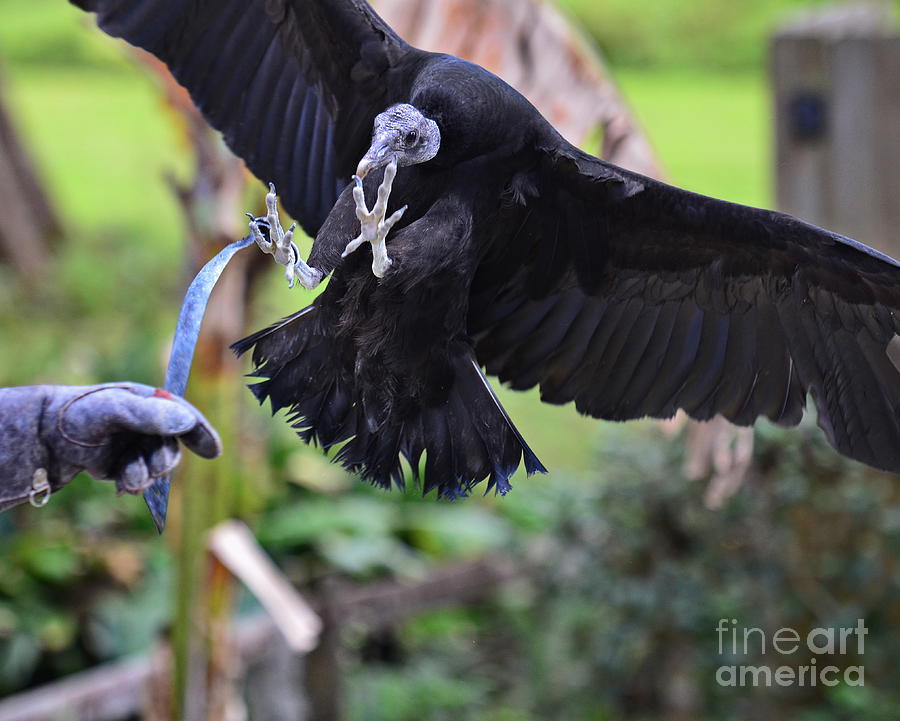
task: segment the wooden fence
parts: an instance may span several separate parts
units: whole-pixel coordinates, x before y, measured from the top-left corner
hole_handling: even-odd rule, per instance
[[[343,583],[328,584],[314,606],[325,623],[317,648],[305,658],[292,653],[269,616],[262,614],[237,625],[232,643],[249,691],[247,699],[249,719],[286,718],[338,721],[343,718],[342,667],[340,660],[342,627],[349,623],[362,624],[373,630],[390,627],[427,610],[447,606],[455,606],[489,598],[505,584],[530,572],[526,566],[507,557],[496,556],[435,569],[427,578],[417,582],[382,581],[354,587]],[[120,721],[154,708],[153,690],[168,683],[172,655],[165,644],[148,656],[106,664],[0,701],[0,721]]]

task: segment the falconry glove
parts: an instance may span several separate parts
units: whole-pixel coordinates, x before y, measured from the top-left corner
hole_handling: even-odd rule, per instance
[[[191,451],[204,458],[214,458],[221,454],[221,441],[209,422],[188,402],[161,389],[135,383],[124,382],[87,386],[29,386],[0,389],[0,510],[25,502],[43,506],[50,494],[69,482],[77,473],[84,471],[96,479],[115,481],[117,491],[138,494],[148,487],[154,479],[171,471],[180,461],[179,439]]]

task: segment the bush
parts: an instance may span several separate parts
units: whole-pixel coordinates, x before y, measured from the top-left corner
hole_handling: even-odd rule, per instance
[[[576,483],[541,498],[537,510],[553,529],[538,540],[521,535],[522,551],[537,567],[531,583],[510,588],[496,604],[423,616],[399,631],[389,660],[357,666],[356,693],[387,700],[399,674],[413,690],[443,676],[465,692],[445,703],[440,695],[430,695],[431,706],[419,707],[418,719],[547,718],[585,719],[732,718],[766,721],[773,718],[830,720],[894,718],[900,695],[892,680],[900,661],[900,621],[892,610],[900,605],[900,579],[893,571],[900,542],[900,489],[894,479],[838,457],[825,443],[818,430],[808,424],[798,431],[762,427],[757,431],[758,462],[745,487],[719,512],[703,506],[703,484],[681,478],[682,441],[668,442],[652,429],[609,427],[598,460],[603,469],[593,483]],[[716,671],[722,665],[810,665],[810,651],[789,656],[751,651],[748,656],[719,653],[716,628],[721,619],[737,619],[739,628],[759,627],[769,640],[777,629],[850,628],[863,618],[868,632],[862,657],[851,641],[846,655],[816,657],[819,665],[865,666],[865,686],[726,688],[716,683]],[[382,708],[383,718],[407,718],[400,709]],[[464,713],[454,705],[467,698]]]

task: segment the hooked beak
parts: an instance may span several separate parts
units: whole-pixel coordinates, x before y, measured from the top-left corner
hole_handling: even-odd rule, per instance
[[[375,137],[369,149],[359,163],[356,170],[356,174],[360,179],[364,179],[369,172],[380,167],[387,165],[390,159],[389,157],[390,145],[388,140],[379,137]]]

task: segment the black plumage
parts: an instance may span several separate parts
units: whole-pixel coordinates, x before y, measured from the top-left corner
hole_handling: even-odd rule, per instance
[[[719,414],[743,426],[762,416],[787,426],[801,420],[807,393],[815,400],[820,426],[838,451],[878,468],[900,473],[900,374],[886,351],[899,330],[900,268],[895,261],[852,240],[777,212],[749,208],[690,193],[615,167],[570,146],[520,94],[489,72],[454,57],[420,51],[406,44],[361,0],[72,0],[97,14],[100,27],[160,56],[232,148],[259,178],[276,183],[286,208],[316,240],[308,263],[333,277],[312,306],[236,344],[237,351],[253,350],[257,396],[285,409],[302,439],[338,449],[338,461],[381,486],[402,482],[401,455],[419,472],[424,453],[424,488],[456,496],[483,480],[503,492],[522,458],[529,473],[543,469],[491,392],[479,367],[517,388],[540,386],[544,400],[609,420],[670,416],[681,408],[699,420]],[[360,231],[348,180],[369,145],[375,117],[397,102],[411,104],[440,128],[440,150],[430,161],[399,168],[389,209],[410,206],[387,240],[393,265],[383,278],[374,277],[366,250],[341,259],[341,250]],[[370,203],[384,170],[367,175],[365,189]]]

